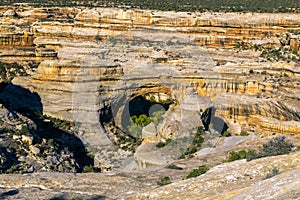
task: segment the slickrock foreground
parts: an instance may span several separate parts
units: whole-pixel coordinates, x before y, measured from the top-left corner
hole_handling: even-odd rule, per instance
[[[289,155],[265,158],[248,162],[244,160],[221,164],[211,169],[205,174],[190,180],[184,180],[147,192],[137,195],[136,198],[141,199],[269,199],[298,199],[300,192],[300,186],[299,182],[300,170],[300,160],[299,153]],[[274,167],[279,168],[279,175],[270,178],[266,178],[268,174],[271,174]]]
[[[32,199],[32,197],[38,197],[41,199],[62,198],[71,199],[133,199],[249,199],[298,199],[300,192],[299,183],[300,177],[300,152],[274,157],[264,158],[248,162],[243,160],[222,164],[212,168],[205,174],[195,178],[187,180],[180,180],[169,185],[155,189],[157,186],[155,181],[161,172],[147,172],[134,174],[114,173],[103,174],[101,173],[70,174],[52,173],[40,173],[19,175],[15,174],[3,175],[0,176],[0,191],[3,197],[10,199]],[[274,166],[279,170],[279,174],[270,178],[265,179],[267,175],[272,173]]]

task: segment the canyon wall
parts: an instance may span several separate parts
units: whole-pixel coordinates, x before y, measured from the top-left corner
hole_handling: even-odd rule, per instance
[[[101,115],[110,115],[117,127],[126,128],[123,120],[129,117],[127,104],[133,97],[151,92],[160,92],[168,94],[179,106],[187,95],[196,94],[211,98],[217,110],[216,115],[223,118],[233,133],[238,134],[243,131],[254,131],[260,134],[282,133],[291,134],[299,134],[299,117],[300,68],[297,62],[280,62],[260,61],[259,52],[250,49],[241,51],[235,47],[244,42],[246,46],[257,44],[272,48],[285,46],[293,50],[299,51],[299,36],[291,33],[299,30],[300,15],[294,14],[217,13],[183,13],[102,8],[89,9],[69,8],[1,8],[0,9],[0,60],[5,62],[22,61],[29,61],[41,62],[31,77],[16,77],[13,83],[37,92],[41,98],[44,113],[59,118],[75,121],[80,129],[80,136],[86,144],[97,145],[105,145],[110,144],[101,120]],[[248,71],[254,70],[253,74]]]

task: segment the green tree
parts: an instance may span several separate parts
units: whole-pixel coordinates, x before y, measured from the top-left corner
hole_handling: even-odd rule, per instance
[[[131,120],[137,125],[141,127],[144,127],[151,123],[151,118],[144,114],[141,114],[139,117],[135,116],[135,115],[131,117]]]
[[[137,138],[140,137],[141,137],[142,131],[142,127],[137,125],[138,124],[132,123],[131,125],[127,127],[128,130],[131,135]]]

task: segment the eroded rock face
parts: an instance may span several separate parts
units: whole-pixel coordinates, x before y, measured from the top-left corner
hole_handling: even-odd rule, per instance
[[[259,124],[258,125],[256,130],[259,134],[259,132],[263,132],[265,134],[273,134],[279,131],[281,131],[281,133],[288,134],[293,134],[298,133],[298,132],[300,128],[299,123],[296,121],[285,121],[283,122],[273,118],[263,118]]]
[[[75,20],[83,22],[88,22],[86,23],[93,22],[91,23],[95,22],[99,22],[100,20],[100,13],[94,10],[91,10],[87,9],[85,10],[84,10],[76,15]]]
[[[200,96],[211,98],[216,109],[215,116],[226,124],[234,124],[236,133],[252,130],[259,123],[259,132],[263,134],[271,131],[280,132],[287,129],[289,133],[299,133],[297,108],[284,102],[298,102],[299,94],[299,66],[294,62],[289,63],[279,62],[260,62],[259,53],[252,50],[238,51],[232,48],[243,41],[246,45],[261,44],[265,47],[276,47],[290,44],[292,49],[298,49],[297,37],[285,34],[288,30],[295,29],[300,20],[298,14],[283,14],[191,13],[182,13],[102,8],[80,10],[68,8],[38,9],[26,10],[16,10],[21,19],[0,18],[1,24],[2,49],[12,48],[22,60],[35,60],[41,62],[36,73],[28,79],[14,78],[13,83],[27,88],[38,93],[41,98],[44,113],[63,119],[75,121],[81,128],[81,137],[88,145],[111,145],[103,126],[101,113],[110,113],[108,118],[114,121],[114,125],[126,132],[127,122],[130,116],[128,112],[128,103],[134,97],[152,92],[161,92],[170,96],[179,107],[196,107],[199,111],[190,122],[195,126],[203,125],[200,119],[204,111],[194,100],[184,101],[192,91]],[[158,136],[167,138],[183,134],[178,127],[184,126],[182,121],[177,124],[166,120]],[[264,125],[266,116],[282,121],[295,121],[292,129],[286,128],[290,122],[280,124],[277,128],[270,125]],[[13,54],[11,50],[7,53],[3,53],[1,59],[9,60]],[[207,123],[206,128],[214,127]],[[112,111],[102,112],[104,108]],[[206,46],[215,47],[207,50]],[[253,75],[248,72],[254,70]],[[208,121],[209,115],[204,117]],[[284,72],[289,77],[283,76]],[[178,112],[174,109],[174,115]]]
[[[6,11],[5,11],[3,15],[4,17],[13,18],[18,16],[16,12],[14,11],[16,10],[8,10]]]
[[[248,198],[263,199],[270,197],[277,199],[284,197],[291,199],[296,198],[299,193],[299,153],[295,153],[290,155],[271,157],[255,160],[248,162],[244,160],[227,163],[222,164],[211,169],[203,175],[189,180],[185,180],[178,182],[150,191],[136,195],[131,199],[172,199],[176,198],[185,199],[199,199],[203,198],[214,199],[244,199]],[[279,175],[266,179],[266,175],[271,174],[274,167],[277,167],[279,171]]]

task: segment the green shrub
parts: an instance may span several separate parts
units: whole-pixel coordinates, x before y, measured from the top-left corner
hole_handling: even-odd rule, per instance
[[[266,75],[268,73],[266,71],[262,71],[261,74]]]
[[[166,43],[167,46],[170,46],[176,44],[170,40],[169,39]]]
[[[197,147],[196,147],[193,145],[189,147],[185,153],[185,155],[188,155],[193,154],[197,152]]]
[[[116,38],[112,37],[111,36],[108,40],[111,44],[112,42],[113,47],[117,42]]]
[[[261,150],[261,154],[265,157],[266,156],[273,156],[287,154],[292,151],[292,150],[294,146],[291,142],[287,140],[285,136],[278,136],[268,142],[269,143],[264,144]]]
[[[251,68],[249,71],[249,74],[254,74],[254,72]]]
[[[268,179],[275,176],[279,174],[279,171],[277,167],[275,167],[277,166],[273,167],[272,172],[266,175],[265,179]]]
[[[209,169],[209,168],[205,166],[201,166],[197,168],[192,170],[187,176],[186,178],[188,179],[191,178],[199,176],[206,173]]]
[[[10,173],[8,174],[18,172],[19,168],[19,166],[17,165],[12,165],[8,170],[7,168],[6,173]]]
[[[204,141],[204,139],[202,135],[204,132],[204,128],[201,126],[200,125],[197,129],[196,133],[195,134],[192,139],[192,143],[191,144],[187,149],[179,158],[179,159],[183,159],[184,158],[188,155],[189,155],[193,154],[199,150],[200,150],[201,147]],[[193,134],[195,133],[190,133]],[[183,139],[185,139],[184,137]]]
[[[151,123],[151,118],[144,114],[142,114],[138,116],[135,115],[131,116],[131,125],[127,126],[127,128],[131,135],[136,138],[140,138],[142,133],[142,127],[144,127]]]
[[[160,142],[156,144],[157,149],[158,148],[161,148],[165,146],[165,143],[164,142]]]
[[[199,126],[197,129],[197,134],[203,134],[204,130],[203,126]]]
[[[160,186],[166,185],[172,183],[169,176],[164,176],[166,177],[163,177],[156,183]]]
[[[142,134],[142,127],[137,125],[137,124],[134,123],[132,124],[131,125],[127,127],[128,131],[130,134],[131,135],[136,138],[140,138]],[[123,140],[125,139],[120,136],[120,140],[124,141]]]
[[[20,132],[21,135],[25,135],[30,136],[31,134],[27,126],[26,125],[22,125]]]
[[[0,60],[0,78],[1,78],[3,82],[7,82],[8,83],[12,81],[14,77],[19,76],[26,76],[28,75],[24,67],[15,62],[14,63],[10,63],[2,62]]]
[[[287,140],[285,136],[279,136],[274,138],[265,144],[260,148],[258,152],[253,151],[249,152],[247,160],[251,160],[264,157],[280,155],[287,154],[293,150],[294,146],[291,142]]]
[[[227,162],[231,162],[237,160],[245,159],[248,158],[248,154],[249,154],[247,151],[243,150],[236,152],[235,151],[231,151],[228,156],[228,159],[224,161]]]
[[[133,115],[131,118],[132,121],[137,125],[141,127],[144,127],[151,123],[151,118],[144,114],[141,114],[141,115],[137,117],[136,115]]]
[[[204,141],[204,138],[199,134],[196,134],[193,141],[193,144],[198,147],[202,147],[201,146]]]
[[[226,137],[230,137],[231,135],[232,134],[228,131],[226,131],[222,133],[222,136]]]
[[[240,136],[247,136],[250,135],[246,132],[242,132],[241,131]]]
[[[159,148],[165,147],[167,145],[173,140],[170,139],[166,139],[166,141],[164,142],[160,142],[156,144],[156,147]]]
[[[83,167],[83,172],[96,172],[96,169],[91,165],[87,165]]]
[[[157,125],[161,124],[164,118],[163,117],[164,113],[165,115],[165,110],[158,110],[160,111],[153,112],[151,119],[152,122],[156,125]]]
[[[178,170],[182,170],[183,168],[176,166],[178,165],[170,164],[172,165],[168,165],[167,168],[172,169]]]
[[[247,159],[247,161],[253,160],[259,158],[271,156],[275,156],[280,155],[287,154],[293,150],[294,146],[294,145],[287,140],[285,136],[278,136],[265,144],[257,151],[251,150],[247,151],[243,150],[237,152],[233,151],[230,152],[226,161],[224,162],[231,162],[236,160]]]

